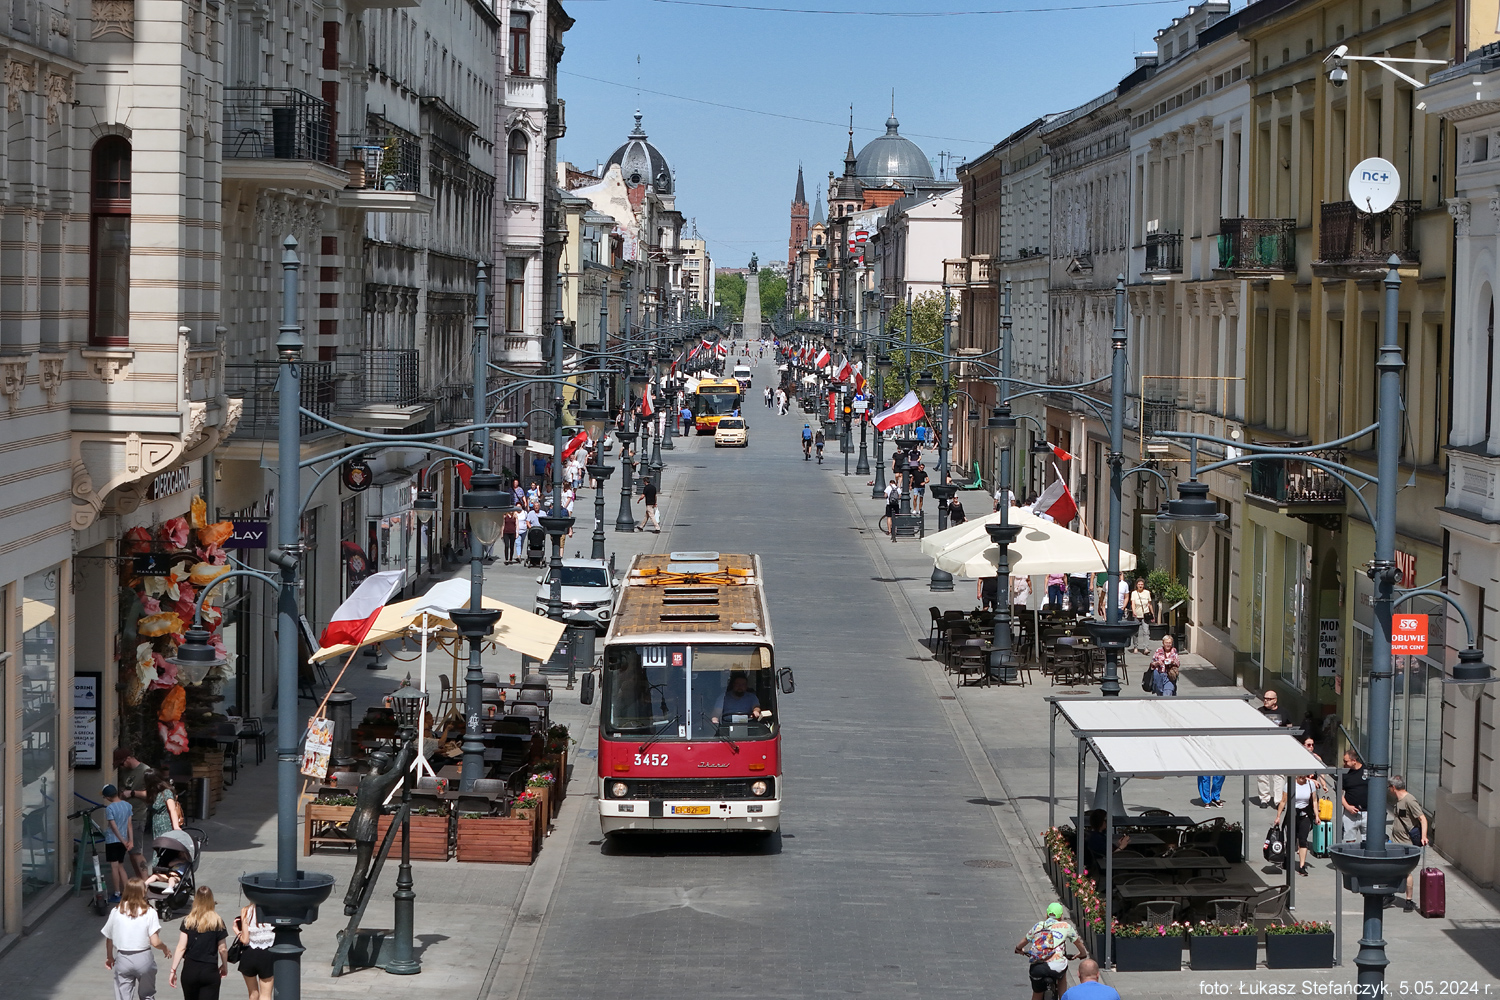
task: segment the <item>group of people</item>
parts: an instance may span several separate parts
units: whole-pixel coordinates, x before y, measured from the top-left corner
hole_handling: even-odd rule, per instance
[[[129,877],[144,880],[151,874],[145,860],[145,846],[170,830],[181,830],[183,823],[183,814],[168,776],[149,768],[140,761],[131,747],[120,747],[114,751],[113,762],[117,772],[116,782],[103,785],[102,794],[106,801],[103,827],[106,858],[113,888],[112,902],[118,902]]]

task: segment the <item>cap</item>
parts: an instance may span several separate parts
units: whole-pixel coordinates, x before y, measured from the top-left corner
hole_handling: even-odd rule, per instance
[[[1050,917],[1061,918],[1065,918],[1067,914],[1066,909],[1059,903],[1055,902],[1048,905],[1046,913]]]
[[[116,798],[119,794],[119,789],[113,783],[104,785],[101,791],[102,795],[107,798]]]

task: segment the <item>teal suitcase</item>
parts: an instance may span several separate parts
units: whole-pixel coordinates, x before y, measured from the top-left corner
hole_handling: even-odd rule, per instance
[[[1316,824],[1312,832],[1311,843],[1311,851],[1314,856],[1321,858],[1325,858],[1329,856],[1331,846],[1334,842],[1333,822],[1329,821],[1323,821]]]

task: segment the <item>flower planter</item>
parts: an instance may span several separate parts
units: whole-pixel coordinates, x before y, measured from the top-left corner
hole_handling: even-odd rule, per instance
[[[1254,970],[1257,964],[1258,948],[1257,936],[1253,934],[1237,935],[1201,935],[1193,934],[1188,936],[1191,967],[1194,971],[1217,970]]]
[[[1139,972],[1162,971],[1179,971],[1182,964],[1183,939],[1180,934],[1163,937],[1127,938],[1116,937],[1113,942],[1115,968],[1119,971]]]
[[[303,855],[310,855],[315,849],[327,845],[353,845],[344,830],[354,811],[354,806],[332,805],[321,805],[316,800],[307,802],[304,813]]]
[[[1219,854],[1231,863],[1239,863],[1245,861],[1244,850],[1244,832],[1240,830],[1225,830],[1220,833],[1217,846]]]
[[[1266,938],[1267,967],[1273,969],[1318,968],[1331,968],[1333,964],[1334,934],[1330,933],[1308,934],[1268,934]]]
[[[411,815],[410,820],[411,842],[410,857],[414,860],[446,861],[450,855],[450,817],[446,815]],[[394,815],[381,815],[377,835],[377,849],[386,834]],[[398,830],[387,859],[399,859],[402,851],[402,833]]]
[[[460,862],[531,864],[535,857],[537,824],[534,816],[508,817],[458,818],[456,822],[456,855]]]

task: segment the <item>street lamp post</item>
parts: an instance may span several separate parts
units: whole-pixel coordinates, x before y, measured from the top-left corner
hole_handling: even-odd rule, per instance
[[[940,405],[940,424],[938,430],[938,447],[937,480],[931,490],[938,505],[938,528],[940,532],[948,527],[948,505],[957,492],[957,486],[949,482],[948,446],[949,434],[949,399],[950,393],[948,356],[950,352],[952,311],[950,290],[944,285],[944,307],[942,319],[942,339],[941,356],[942,376],[939,388],[942,395]],[[950,592],[955,588],[952,574],[940,568],[935,561],[930,577],[929,589],[935,592]]]
[[[595,463],[588,465],[586,469],[595,485],[595,522],[592,538],[591,559],[601,560],[605,559],[605,535],[604,531],[605,503],[605,483],[614,469],[602,463],[602,443],[608,423],[608,413],[601,399],[588,400],[578,416],[589,438],[595,445]]]
[[[552,501],[548,516],[538,519],[551,540],[551,559],[549,565],[550,586],[548,604],[548,617],[555,621],[563,622],[562,605],[562,539],[574,524],[574,518],[568,515],[562,499],[563,475],[562,455],[564,431],[563,423],[564,405],[564,313],[562,307],[563,276],[559,275],[557,305],[554,317],[552,345],[553,373],[553,464]]]
[[[394,899],[393,957],[385,966],[386,973],[397,975],[414,975],[421,972],[421,962],[414,955],[414,906],[413,875],[410,853],[410,820],[412,780],[414,769],[408,768],[402,778],[400,814],[402,845]],[[392,697],[393,710],[399,726],[398,738],[405,744],[418,739],[420,723],[426,702],[425,694],[407,685],[400,688]]]
[[[873,405],[877,413],[882,409],[884,402],[884,378],[891,364],[885,345],[886,340],[884,299],[882,295],[878,330],[876,334],[875,347],[875,393]],[[887,486],[884,469],[883,433],[877,426],[874,436],[874,480],[871,497],[875,499],[884,498]]]

